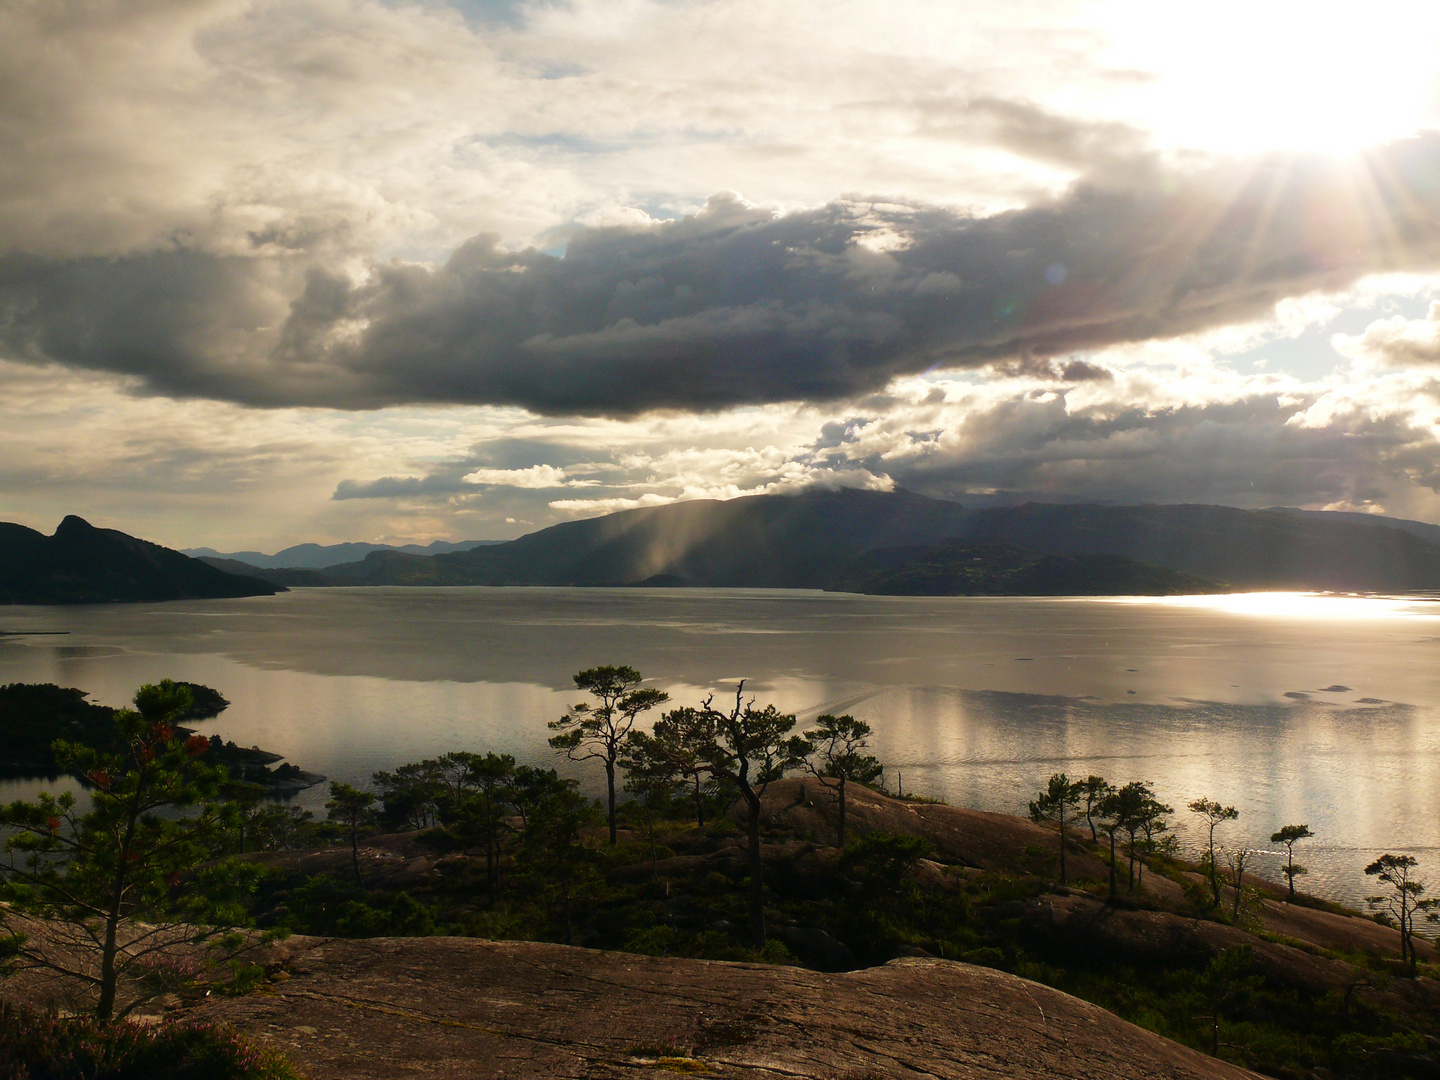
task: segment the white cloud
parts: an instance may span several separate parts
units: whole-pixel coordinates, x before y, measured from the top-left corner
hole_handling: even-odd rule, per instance
[[[1332,341],[1335,348],[1344,355],[1385,367],[1430,366],[1440,364],[1440,301],[1431,302],[1427,318],[1411,320],[1399,315],[1373,322],[1359,335],[1335,335]]]
[[[536,465],[525,469],[504,469],[484,468],[471,471],[461,478],[465,484],[491,485],[528,489],[545,489],[594,486],[597,481],[569,479],[565,470],[546,465]]]

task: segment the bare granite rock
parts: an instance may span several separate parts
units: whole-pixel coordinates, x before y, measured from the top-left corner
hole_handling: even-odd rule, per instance
[[[310,1080],[553,1078],[615,1078],[669,1072],[725,1077],[848,1080],[867,1078],[1035,1078],[1039,1080],[1236,1080],[1254,1075],[1168,1041],[1059,991],[993,970],[937,959],[902,959],[878,968],[833,975],[786,967],[646,957],[553,945],[449,938],[342,940],[294,938],[280,946],[270,984],[260,993],[238,998],[211,997],[196,1008],[197,1017],[228,1022],[284,1052]]]

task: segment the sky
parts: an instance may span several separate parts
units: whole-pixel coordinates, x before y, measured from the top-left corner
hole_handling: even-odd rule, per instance
[[[1009,5],[952,0],[0,0],[0,517],[49,532],[68,513],[168,545],[271,552],[297,542],[499,539],[614,509],[827,486],[909,490],[978,506],[1028,501],[1191,502],[1354,510],[1440,522],[1440,5],[1024,0]]]

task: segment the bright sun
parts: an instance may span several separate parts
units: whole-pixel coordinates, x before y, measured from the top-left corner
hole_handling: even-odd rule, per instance
[[[1133,73],[1134,87],[1120,93],[1136,118],[1165,144],[1240,153],[1271,149],[1348,152],[1440,122],[1440,4],[1433,0],[1381,0],[1364,4],[1341,0],[1295,3],[1270,0],[1219,0],[1201,5],[1154,4],[1151,0],[1116,0],[1102,5],[1114,52],[1106,58],[1118,73]]]

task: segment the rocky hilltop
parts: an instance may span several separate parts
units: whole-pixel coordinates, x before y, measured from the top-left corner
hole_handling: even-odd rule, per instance
[[[648,957],[548,944],[431,938],[346,941],[293,937],[279,949],[268,991],[242,998],[207,998],[195,1016],[233,1023],[282,1051],[312,1080],[563,1078],[629,1078],[676,1073],[722,1078],[813,1080],[888,1078],[1239,1080],[1254,1074],[1165,1040],[1067,994],[1002,972],[945,960],[911,957],[861,971],[830,975],[800,968]]]

